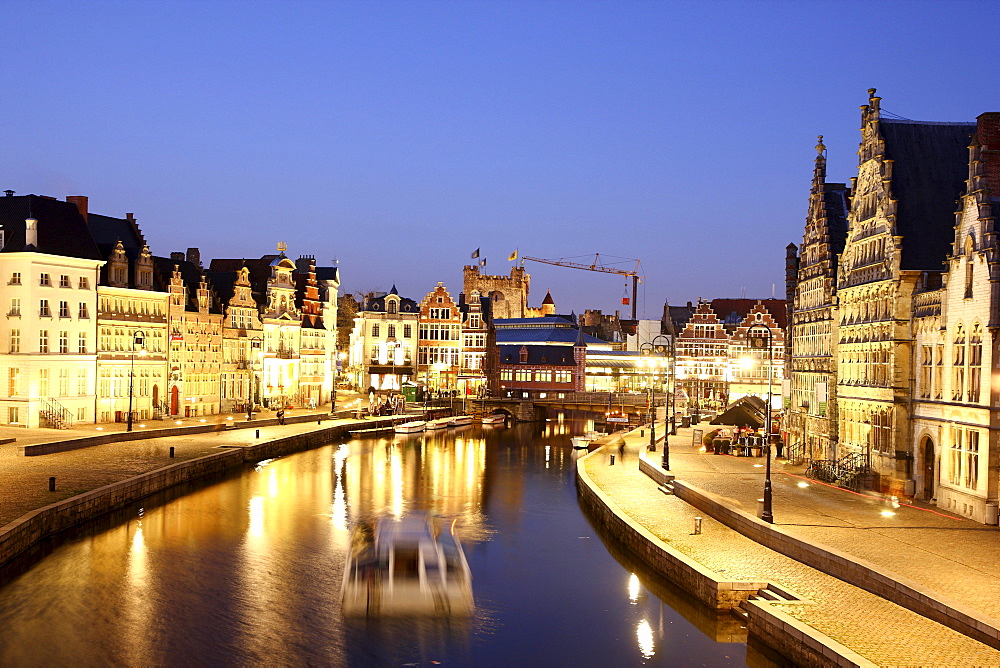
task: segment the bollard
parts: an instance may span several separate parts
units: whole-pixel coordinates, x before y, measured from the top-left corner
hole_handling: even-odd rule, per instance
[[[694,530],[693,535],[700,535],[702,532],[702,517],[694,517]]]
[[[258,428],[256,431],[256,438],[259,438],[260,436],[260,431]]]
[[[56,491],[56,479],[54,476],[50,477],[49,478],[49,491],[52,492]]]
[[[320,425],[321,425],[322,419],[322,417],[317,417],[317,424]]]
[[[643,437],[644,435],[644,429],[641,429],[640,432],[640,437]]]
[[[169,457],[174,459],[175,455],[175,448],[174,446],[170,446],[169,451]]]
[[[615,455],[613,454],[611,454],[610,459],[610,465],[614,465],[615,463]]]

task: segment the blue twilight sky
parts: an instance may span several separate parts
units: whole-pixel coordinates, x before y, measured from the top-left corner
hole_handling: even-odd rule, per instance
[[[584,261],[591,254],[640,259],[647,278],[639,290],[639,316],[659,317],[664,299],[676,304],[699,298],[783,296],[784,247],[801,241],[817,133],[826,135],[830,181],[846,181],[856,168],[860,107],[875,86],[886,111],[917,120],[970,121],[984,111],[1000,111],[1000,94],[991,27],[1000,24],[998,2],[421,2],[156,2],[0,1],[4,37],[0,42],[0,189],[53,196],[88,195],[92,212],[118,216],[134,211],[155,255],[197,245],[204,257],[260,257],[284,240],[292,258],[311,253],[321,265],[339,260],[345,292],[391,288],[419,301],[440,280],[456,295],[472,251],[480,247],[489,273],[509,273],[509,253]],[[530,263],[533,307],[551,290],[559,312],[622,309],[625,278]]]

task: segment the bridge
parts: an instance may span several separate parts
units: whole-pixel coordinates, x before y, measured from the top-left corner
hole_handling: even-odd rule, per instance
[[[477,399],[468,399],[465,404],[467,412],[474,414],[504,413],[519,422],[526,422],[544,420],[549,411],[556,412],[571,410],[604,414],[610,410],[620,413],[628,418],[629,423],[636,424],[643,422],[648,416],[648,394],[639,393],[573,392],[544,392],[537,396],[524,398],[512,397]],[[431,403],[437,406],[452,405],[457,411],[462,399],[438,399]],[[656,397],[656,405],[662,412],[666,398],[661,395]]]

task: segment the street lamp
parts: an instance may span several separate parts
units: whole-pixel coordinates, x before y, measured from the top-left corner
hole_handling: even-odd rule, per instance
[[[753,325],[747,332],[748,345],[751,349],[760,350],[766,349],[768,353],[768,386],[765,429],[765,441],[764,445],[766,458],[764,493],[762,514],[760,519],[769,523],[773,523],[772,502],[772,489],[770,473],[771,469],[771,455],[770,451],[771,429],[772,379],[773,357],[772,334],[769,327],[762,325]]]
[[[666,336],[662,335],[658,335],[652,339],[653,352],[660,356],[660,364],[665,367],[666,361],[663,357],[668,351],[668,340]],[[661,463],[664,470],[670,471],[669,454],[669,434],[675,433],[673,425],[673,413],[671,416],[671,429],[667,430],[665,425],[665,430],[663,444],[663,451]],[[655,400],[653,409],[654,413],[654,422],[655,420]],[[674,337],[670,337],[671,346]],[[665,398],[665,411],[666,409],[666,396]]]
[[[651,356],[653,352],[653,347],[651,343],[645,343],[640,346],[640,355],[644,358],[639,360],[642,367],[649,369],[648,390],[649,388],[649,398],[648,402],[649,408],[650,430],[650,442],[648,448],[649,451],[655,451],[655,395],[653,389],[652,377],[655,367],[655,363]]]
[[[133,431],[133,405],[134,383],[134,367],[135,351],[137,347],[140,348],[140,356],[145,356],[147,352],[144,347],[144,334],[140,331],[134,332],[130,360],[129,389],[129,400],[126,431],[129,432]]]

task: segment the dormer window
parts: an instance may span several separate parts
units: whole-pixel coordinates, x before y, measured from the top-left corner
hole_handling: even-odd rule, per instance
[[[397,312],[398,307],[396,301],[390,299],[387,303],[387,309],[388,313],[392,313],[393,314]]]

